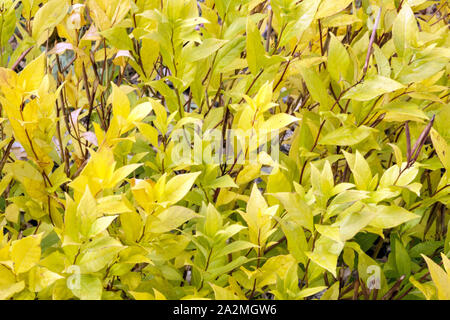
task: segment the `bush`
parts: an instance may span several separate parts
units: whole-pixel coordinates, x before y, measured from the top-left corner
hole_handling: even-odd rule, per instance
[[[449,249],[450,143],[448,91],[449,55],[448,10],[447,1],[359,0],[242,0],[151,0],[25,1],[1,0],[0,75],[1,130],[0,185],[0,299],[450,299]]]

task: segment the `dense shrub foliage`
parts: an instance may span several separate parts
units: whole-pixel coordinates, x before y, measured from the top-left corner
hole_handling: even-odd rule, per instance
[[[0,0],[0,193],[0,299],[450,299],[450,237],[448,231],[450,194],[449,63],[448,1],[404,0],[71,0]]]

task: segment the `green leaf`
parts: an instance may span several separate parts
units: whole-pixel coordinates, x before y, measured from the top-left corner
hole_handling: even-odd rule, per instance
[[[85,252],[81,257],[78,263],[81,269],[82,273],[86,273],[97,272],[101,270],[111,263],[116,255],[125,248],[121,244],[120,242],[108,236],[93,241],[85,251]]]
[[[232,39],[221,48],[218,52],[216,59],[215,67],[215,71],[220,73],[232,71],[242,67],[240,58],[240,56],[246,45],[246,37],[243,36],[239,36],[233,39]]]
[[[369,137],[373,130],[372,128],[365,126],[361,126],[359,127],[341,127],[325,135],[319,139],[319,144],[326,145],[330,145],[349,146],[357,144],[361,142],[368,137]]]
[[[351,62],[350,57],[341,41],[339,41],[333,33],[330,33],[330,41],[328,53],[327,65],[327,69],[333,79],[337,82],[341,81],[343,79],[349,82],[353,81],[353,66]]]
[[[0,34],[0,43],[1,47],[6,47],[10,39],[14,32],[16,23],[16,15],[15,8],[12,4],[9,8],[5,8],[1,17],[0,18],[0,23],[2,30]]]
[[[419,243],[413,247],[409,250],[409,254],[411,258],[418,258],[423,254],[429,256],[430,256],[438,249],[442,247],[443,247],[444,243],[443,241],[436,241],[430,240],[432,241],[427,241]]]
[[[119,50],[127,50],[133,52],[133,44],[131,39],[128,34],[127,30],[124,28],[119,26],[115,26],[115,27],[105,30],[99,33],[102,35],[107,39],[109,44],[115,48]]]
[[[324,0],[326,1],[321,1],[321,3],[319,7],[316,15],[316,19],[321,19],[326,17],[331,16],[343,10],[349,6],[352,2],[352,0],[338,0],[328,1]]]
[[[261,37],[260,33],[255,24],[251,19],[248,19],[247,24],[247,31],[246,29],[247,34],[246,39],[247,39],[246,46],[247,55],[246,57],[249,68],[252,74],[256,75],[260,70],[260,69],[264,67],[265,61],[265,56],[266,52],[261,41]]]
[[[298,6],[298,17],[288,22],[282,35],[280,40],[280,46],[284,46],[286,44],[295,37],[298,39],[301,39],[304,33],[310,26],[314,20],[318,7],[321,1],[315,0],[303,0]]]
[[[320,286],[318,287],[308,288],[304,289],[299,292],[298,298],[303,298],[311,296],[316,294],[327,289],[329,287],[325,286]]]
[[[159,214],[155,220],[151,222],[150,226],[146,231],[153,233],[163,233],[168,232],[175,229],[187,221],[191,219],[200,216],[192,210],[184,207],[178,206],[172,206]]]
[[[361,190],[367,190],[370,183],[372,179],[371,171],[368,163],[358,150],[355,155],[343,151],[345,157],[349,166],[349,167],[353,174],[355,182],[357,188]]]
[[[256,247],[256,245],[246,241],[237,240],[239,241],[235,241],[230,244],[229,244],[222,249],[216,253],[215,252],[214,256],[219,257],[227,256],[229,254],[243,250],[248,250],[248,249]]]
[[[427,115],[423,112],[419,106],[414,103],[410,102],[398,101],[394,101],[376,109],[378,110],[386,112],[384,119],[384,121],[393,122],[393,121],[398,122],[413,121],[422,122],[429,119]]]
[[[372,209],[376,212],[376,216],[370,223],[371,226],[382,229],[387,229],[392,228],[409,221],[416,219],[421,217],[415,214],[414,214],[403,208],[393,205],[387,206],[383,205],[379,205]]]
[[[321,236],[317,241],[313,252],[309,251],[305,254],[315,263],[333,274],[334,277],[336,277],[336,273],[337,261],[340,254],[344,246],[342,243],[334,241],[327,237]]]
[[[299,224],[300,225],[313,232],[313,216],[311,210],[305,202],[299,195],[295,193],[282,192],[278,193],[271,194],[279,200],[287,211],[288,212],[289,220]]]
[[[409,277],[411,273],[411,260],[406,249],[398,238],[397,238],[394,245],[395,247],[395,262],[397,270],[400,276],[405,275],[406,278],[410,278]]]
[[[404,56],[410,48],[416,46],[419,33],[417,22],[415,18],[414,13],[410,7],[407,3],[405,3],[396,18],[393,24],[392,31],[392,35],[394,44],[397,52],[399,56]]]
[[[206,217],[204,225],[204,233],[208,236],[212,238],[216,236],[218,231],[223,228],[223,219],[219,211],[210,203],[208,203],[208,205],[206,209]]]
[[[248,262],[249,258],[248,260],[245,256],[240,256],[224,266],[208,269],[208,273],[216,277],[219,275],[225,274],[235,269],[236,269],[247,262]]]
[[[186,56],[186,62],[193,62],[198,61],[204,59],[208,57],[221,48],[228,42],[228,40],[224,40],[209,38],[203,41],[200,45],[195,47],[191,47],[185,52]]]
[[[448,55],[446,58],[434,57],[430,60],[430,58],[418,59],[405,66],[404,65],[399,73],[395,79],[404,84],[410,84],[414,82],[419,82],[427,79],[439,73],[447,65]]]
[[[450,146],[448,142],[438,133],[438,131],[432,128],[430,132],[431,140],[432,138],[433,145],[439,158],[439,159],[448,172],[449,170],[450,172]]]
[[[126,240],[132,242],[133,242],[137,241],[141,234],[142,230],[142,220],[139,214],[135,212],[128,212],[121,214],[120,217],[121,226],[124,232]]]
[[[314,68],[308,67],[301,67],[300,70],[301,75],[305,82],[309,92],[314,100],[320,103],[320,111],[328,111],[330,108],[330,98],[326,86],[317,73]]]
[[[305,253],[308,249],[308,245],[306,239],[305,233],[301,224],[296,221],[292,219],[281,219],[281,227],[286,237],[287,241],[287,246],[290,253],[298,262],[305,264],[306,262],[306,257]]]
[[[398,90],[404,88],[404,85],[394,80],[378,75],[374,75],[376,76],[369,77],[361,83],[350,89],[341,99],[351,99],[359,101],[368,101],[374,99],[380,95]]]
[[[63,20],[65,16],[69,9],[69,5],[67,0],[51,0],[43,5],[38,11],[34,17],[33,23],[32,34],[33,39],[37,41],[37,45],[41,45],[47,38],[51,33],[53,28]]]
[[[93,275],[83,274],[79,276],[79,282],[74,283],[80,285],[75,285],[75,287],[71,289],[73,293],[77,297],[82,300],[100,300],[102,295],[103,289],[102,283],[100,279]]]
[[[222,176],[211,182],[211,183],[204,186],[206,188],[213,188],[211,189],[220,188],[238,188],[234,181],[229,175],[224,175],[226,176]]]
[[[381,76],[389,78],[391,73],[391,68],[388,60],[381,49],[375,44],[373,44],[374,56],[376,61],[378,73]]]

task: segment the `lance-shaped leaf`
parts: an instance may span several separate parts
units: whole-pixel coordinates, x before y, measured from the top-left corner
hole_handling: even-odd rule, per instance
[[[341,127],[326,134],[322,136],[319,140],[319,144],[326,145],[330,145],[349,146],[357,144],[361,142],[369,136],[375,129],[365,126],[361,126],[359,127]]]
[[[165,187],[163,198],[163,201],[168,201],[174,204],[183,199],[184,197],[189,191],[197,178],[202,172],[194,172],[196,173],[182,174],[178,175],[168,181]]]
[[[424,255],[422,255],[426,262],[433,281],[437,289],[437,295],[440,300],[450,300],[450,280],[449,265],[450,263],[447,257],[443,254],[441,254],[442,259],[446,270],[445,272],[440,266]]]
[[[158,233],[163,233],[171,231],[175,229],[184,223],[191,219],[197,217],[201,217],[192,210],[184,207],[178,206],[173,206],[163,211],[163,212],[158,215],[156,219],[152,221],[149,227],[145,232]]]
[[[351,99],[359,101],[368,101],[373,99],[383,94],[395,91],[404,88],[404,85],[394,80],[378,75],[369,77],[361,83],[350,89],[341,99]]]
[[[394,44],[396,49],[399,56],[404,56],[408,49],[412,47],[416,46],[418,38],[419,32],[418,26],[415,18],[414,13],[411,8],[407,3],[404,3],[401,9],[394,22],[392,29],[392,35]]]
[[[376,212],[376,216],[374,217],[370,223],[370,227],[371,226],[378,228],[385,229],[392,228],[409,221],[416,219],[421,217],[405,209],[395,205],[386,206],[384,205],[379,205],[372,209]]]
[[[448,172],[450,169],[450,146],[444,138],[439,134],[437,130],[433,129],[432,128],[430,132],[431,134],[431,138],[435,149],[440,161],[446,169]]]

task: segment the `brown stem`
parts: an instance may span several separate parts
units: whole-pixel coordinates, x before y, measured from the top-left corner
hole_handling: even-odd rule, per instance
[[[11,70],[15,70],[20,63],[32,49],[35,46],[31,46],[31,47],[24,51],[19,57],[13,65],[12,64]]]
[[[13,137],[10,142],[8,144],[5,151],[4,152],[2,159],[0,161],[0,175],[8,158],[13,144],[15,141],[15,139]]]

